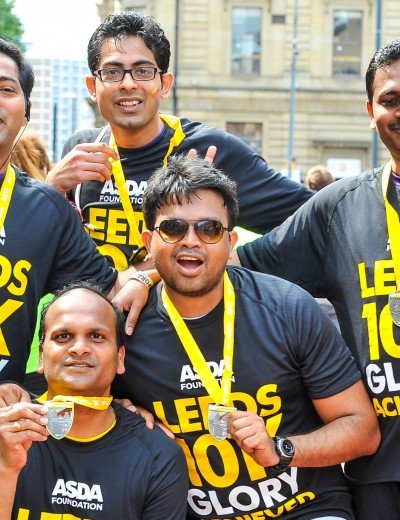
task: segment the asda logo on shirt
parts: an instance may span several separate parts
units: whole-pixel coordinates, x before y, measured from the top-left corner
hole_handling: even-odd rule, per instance
[[[129,196],[142,196],[147,186],[147,181],[142,181],[138,183],[133,180],[126,180],[126,184]],[[101,195],[118,195],[118,191],[111,179],[104,183],[104,185],[101,191]]]
[[[96,484],[90,486],[87,484],[70,480],[65,482],[63,479],[58,479],[52,493],[52,497],[60,496],[78,500],[84,500],[90,502],[95,500],[99,502],[103,502],[103,498],[100,485]]]
[[[185,389],[190,390],[204,386],[200,380],[199,376],[195,370],[192,365],[183,365],[181,371],[180,382],[181,386],[181,390]],[[209,367],[212,374],[217,381],[221,384],[221,379],[223,375],[224,369],[224,360],[220,360],[219,363],[213,361],[207,362],[208,367]],[[236,377],[232,373],[232,382],[234,382]]]

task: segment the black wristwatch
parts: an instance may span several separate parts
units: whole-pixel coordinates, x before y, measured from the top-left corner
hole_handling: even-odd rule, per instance
[[[286,470],[289,466],[295,454],[295,448],[293,444],[289,439],[280,437],[273,437],[276,452],[280,457],[279,463],[273,466],[269,468],[280,471]]]

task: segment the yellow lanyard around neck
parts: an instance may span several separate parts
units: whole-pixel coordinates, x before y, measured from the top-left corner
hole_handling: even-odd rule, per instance
[[[168,296],[163,286],[162,289],[162,300],[164,305],[183,346],[192,364],[208,393],[213,399],[216,404],[228,406],[230,402],[231,385],[233,370],[234,338],[235,304],[235,294],[233,286],[226,271],[224,273],[224,343],[223,350],[224,368],[222,378],[221,387],[218,383],[211,371],[202,353],[184,321]]]
[[[95,397],[77,396],[73,396],[55,395],[51,400],[51,402],[72,402],[79,405],[93,409],[98,410],[104,410],[108,409],[112,401],[112,396]],[[48,393],[46,392],[39,397],[35,400],[42,404],[48,400]]]
[[[114,177],[116,186],[118,190],[121,201],[134,241],[139,247],[143,246],[138,223],[130,200],[122,165],[120,160],[111,160],[112,168],[112,173]],[[185,137],[185,135],[182,128],[180,119],[176,116],[160,114],[160,118],[169,126],[174,130],[173,136],[171,137],[168,150],[163,160],[163,166],[167,165],[167,160],[174,148],[178,146],[182,142]],[[111,132],[109,143],[109,145],[118,155],[118,148],[113,133]]]
[[[399,290],[400,284],[400,227],[399,216],[397,212],[389,202],[387,198],[387,194],[390,176],[391,174],[391,160],[384,167],[382,174],[382,188],[385,207],[389,240],[396,281],[397,290]]]
[[[7,216],[14,188],[16,180],[16,174],[14,168],[9,164],[7,168],[6,174],[0,191],[0,232],[3,227]]]

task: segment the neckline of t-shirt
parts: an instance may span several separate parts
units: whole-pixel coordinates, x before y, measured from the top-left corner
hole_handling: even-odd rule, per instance
[[[218,304],[209,312],[205,315],[194,318],[184,319],[184,321],[188,326],[190,328],[196,328],[201,327],[216,320],[221,318],[223,316],[224,308],[224,302],[223,297]],[[158,311],[165,320],[171,321],[164,306],[162,302],[161,295],[162,283],[158,283],[156,288],[157,302],[157,307]]]
[[[134,148],[126,148],[119,146],[118,145],[118,150],[121,152],[120,155],[132,153],[133,153],[137,151],[142,151],[157,144],[164,136],[167,130],[167,125],[163,124],[161,131],[157,134],[158,135],[154,138],[148,143],[140,147]]]

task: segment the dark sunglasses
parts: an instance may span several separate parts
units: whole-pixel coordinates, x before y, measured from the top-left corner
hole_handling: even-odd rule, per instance
[[[161,222],[159,226],[154,228],[158,233],[164,242],[172,244],[182,240],[186,235],[190,226],[193,225],[195,233],[202,242],[209,244],[215,244],[221,240],[224,232],[229,228],[223,227],[222,223],[216,220],[207,219],[198,221],[193,224],[189,224],[187,221],[180,219],[168,219]]]

